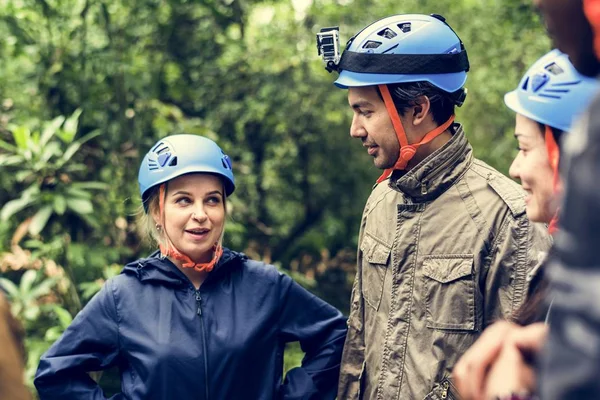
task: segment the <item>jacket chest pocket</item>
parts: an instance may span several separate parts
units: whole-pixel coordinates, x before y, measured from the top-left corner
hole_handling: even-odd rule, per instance
[[[360,246],[362,254],[362,295],[366,303],[375,310],[379,310],[386,274],[387,276],[388,262],[390,257],[391,247],[385,244],[371,235],[366,231]]]
[[[423,264],[423,276],[426,295],[426,312],[427,324],[428,328],[451,330],[476,330],[476,283],[473,271],[473,256],[466,254],[456,255],[426,255]]]

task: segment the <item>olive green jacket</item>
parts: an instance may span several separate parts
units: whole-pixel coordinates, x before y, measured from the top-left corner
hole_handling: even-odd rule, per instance
[[[474,157],[461,125],[456,124],[452,139],[404,175],[396,172],[389,179],[375,186],[364,209],[359,237],[358,268],[352,294],[348,333],[343,355],[338,395],[339,399],[375,399],[379,400],[452,398],[450,374],[455,362],[474,342],[485,327],[500,318],[511,318],[524,301],[527,291],[526,275],[537,263],[537,253],[550,247],[550,238],[543,225],[529,223],[525,213],[524,193],[516,183]]]

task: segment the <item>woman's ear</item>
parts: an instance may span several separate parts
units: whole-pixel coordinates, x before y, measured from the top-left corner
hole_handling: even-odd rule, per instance
[[[154,222],[157,226],[162,225],[162,221],[160,219],[160,213],[158,209],[154,208],[154,209],[149,210],[151,216]]]
[[[429,98],[424,95],[416,98],[415,104],[412,108],[412,124],[415,126],[419,126],[425,121],[426,121],[430,112],[431,104]]]

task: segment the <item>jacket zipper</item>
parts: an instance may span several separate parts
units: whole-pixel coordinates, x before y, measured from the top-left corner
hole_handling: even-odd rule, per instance
[[[202,299],[199,290],[195,290],[195,297],[197,305],[197,314],[200,319],[202,340],[203,354],[204,361],[205,395],[206,400],[210,400],[209,393],[208,366],[206,335],[201,304]]]

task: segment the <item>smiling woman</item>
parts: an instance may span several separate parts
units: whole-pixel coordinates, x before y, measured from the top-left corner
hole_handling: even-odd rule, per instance
[[[346,332],[346,321],[339,311],[310,293],[270,265],[255,261],[222,246],[226,212],[226,199],[236,187],[230,159],[212,140],[193,135],[175,135],[160,140],[145,156],[139,171],[140,192],[149,233],[157,242],[159,250],[149,256],[126,265],[122,274],[106,282],[103,288],[78,315],[63,335],[41,359],[35,382],[41,399],[85,399],[102,397],[101,389],[86,373],[118,366],[121,373],[121,391],[124,398],[139,399],[327,399],[335,398],[342,349]],[[283,380],[283,353],[286,343],[298,341],[306,354],[301,367],[290,370]]]
[[[558,217],[558,199],[562,192],[558,173],[559,151],[562,136],[569,135],[573,121],[582,113],[600,87],[596,79],[586,78],[577,72],[567,55],[553,49],[530,67],[516,89],[505,95],[505,104],[516,113],[515,136],[518,142],[519,151],[510,168],[511,177],[520,180],[523,188],[527,191],[526,210],[529,219],[536,222],[548,223],[550,232],[555,234]],[[485,398],[535,398],[527,394],[535,391],[536,385],[533,367],[536,358],[544,344],[549,318],[557,314],[548,312],[555,299],[547,301],[548,279],[546,275],[546,254],[540,253],[538,265],[528,272],[528,289],[526,301],[513,317],[519,325],[506,321],[500,321],[486,329],[478,341],[464,354],[453,370],[453,375],[462,399],[469,400]],[[576,398],[591,398],[580,396]]]
[[[574,68],[567,55],[557,50],[553,50],[539,59],[527,72],[516,89],[506,94],[505,102],[508,107],[517,113],[515,129],[515,135],[519,144],[519,151],[510,168],[510,173],[513,178],[520,180],[523,187],[528,193],[527,202],[527,215],[531,221],[549,223],[551,232],[555,230],[558,207],[558,197],[560,190],[558,171],[559,154],[558,145],[564,132],[568,132],[574,119],[583,112],[598,88],[597,82],[593,79],[582,76]]]

